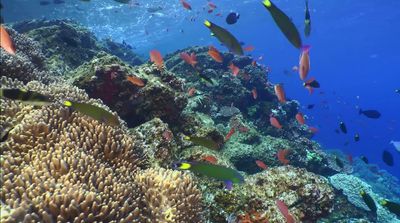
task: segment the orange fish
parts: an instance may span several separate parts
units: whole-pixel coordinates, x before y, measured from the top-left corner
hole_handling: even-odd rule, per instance
[[[253,99],[257,99],[258,96],[257,89],[254,87],[252,91],[252,93]]]
[[[233,64],[233,62],[231,62],[229,66],[227,67],[231,69],[233,76],[235,76],[235,78],[238,74],[240,70],[238,67]]]
[[[126,79],[127,80],[134,85],[138,86],[139,87],[143,87],[145,85],[143,81],[141,79],[134,76],[127,76]]]
[[[193,53],[192,52],[189,56],[189,54],[185,52],[182,52],[180,55],[180,56],[185,62],[189,64],[193,67],[195,67],[195,66],[198,62],[197,63],[197,58],[195,54]]]
[[[296,120],[297,120],[299,124],[304,125],[305,123],[304,117],[302,113],[298,112],[296,115]]]
[[[163,69],[163,59],[160,52],[156,50],[151,50],[150,53],[150,58],[151,62],[155,63],[158,69],[161,70]]]
[[[282,214],[285,218],[286,219],[286,223],[295,223],[295,221],[293,217],[289,212],[287,205],[282,201],[280,200],[276,200],[276,204],[278,208]]]
[[[15,55],[15,53],[16,49],[14,44],[6,29],[1,25],[0,26],[0,44],[1,48],[3,48],[6,52],[10,54]]]
[[[262,161],[260,160],[256,160],[255,162],[257,166],[264,170],[268,168],[266,164]]]
[[[286,149],[282,149],[278,151],[277,154],[278,159],[283,165],[287,165],[289,162],[289,161],[286,157],[290,150]]]
[[[270,124],[276,128],[281,129],[282,127],[282,126],[279,122],[277,118],[271,115],[270,118]]]
[[[306,78],[310,69],[310,59],[309,54],[310,46],[307,45],[302,47],[302,51],[300,55],[299,66],[298,70],[299,70],[300,79],[303,80]]]
[[[225,142],[229,140],[231,136],[235,133],[235,129],[233,126],[225,137]]]
[[[188,92],[188,96],[191,97],[195,94],[197,90],[193,87],[189,89]]]
[[[255,48],[254,46],[250,45],[245,47],[244,46],[243,50],[249,52],[253,51]]]
[[[286,102],[286,98],[284,90],[282,85],[280,84],[276,84],[274,87],[275,93],[278,98],[278,99],[280,103],[284,103]]]
[[[254,59],[251,63],[251,65],[255,67],[256,65],[257,67],[257,63]]]
[[[216,62],[221,63],[223,62],[223,59],[221,55],[217,49],[215,47],[211,46],[210,45],[208,53]]]
[[[205,155],[207,156],[203,156],[202,159],[203,160],[212,164],[216,164],[218,160],[217,159],[217,158],[211,155]]]
[[[188,10],[192,10],[191,5],[187,2],[184,0],[180,0],[180,2],[181,2],[183,7]]]

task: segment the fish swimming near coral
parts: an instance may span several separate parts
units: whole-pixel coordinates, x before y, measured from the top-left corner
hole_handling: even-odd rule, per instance
[[[280,123],[277,118],[271,115],[270,118],[270,124],[274,127],[278,129],[282,129],[282,125]]]
[[[234,77],[235,75],[235,78],[238,74],[240,70],[232,61],[228,67],[231,71]]]
[[[300,112],[298,112],[295,117],[299,124],[304,125],[305,123],[304,117],[302,113]]]
[[[288,16],[271,2],[270,0],[265,0],[262,2],[264,6],[270,13],[275,22],[279,28],[292,45],[299,49],[300,49],[302,45],[302,41],[301,40],[300,35],[296,27]]]
[[[140,78],[133,76],[127,76],[126,79],[127,80],[131,83],[136,86],[141,87],[145,86],[145,84]]]
[[[202,160],[212,164],[216,164],[218,161],[218,160],[215,156],[211,155],[207,155],[205,156],[204,157],[203,155]]]
[[[390,151],[384,150],[382,154],[382,159],[385,164],[389,166],[393,166],[394,164],[394,160],[393,155],[389,152]]]
[[[219,63],[222,63],[223,61],[223,59],[220,53],[215,47],[211,46],[210,45],[208,53],[212,59]]]
[[[386,200],[381,200],[379,203],[384,207],[394,214],[398,216],[400,219],[400,204],[398,203],[396,203],[392,201]]]
[[[268,168],[266,164],[262,161],[260,160],[256,160],[255,162],[257,166],[264,170],[266,170]]]
[[[220,148],[220,145],[213,140],[206,137],[189,136],[185,136],[184,139],[188,141],[190,141],[195,144],[201,146],[205,147],[210,149],[217,150]]]
[[[100,122],[107,124],[111,126],[119,126],[120,124],[118,117],[109,112],[102,108],[91,104],[75,102],[71,101],[64,101],[64,105],[68,107],[70,107],[77,111],[90,117]]]
[[[306,45],[307,46],[303,46],[301,52],[299,62],[299,69],[298,67],[299,75],[301,80],[305,80],[309,72],[310,68],[310,55],[309,57],[310,46]]]
[[[228,14],[226,18],[226,23],[230,25],[235,24],[239,18],[240,16],[240,14],[236,12],[232,12]]]
[[[206,19],[204,23],[207,28],[209,28],[213,35],[223,44],[232,52],[238,55],[243,55],[243,51],[242,47],[236,38],[229,32],[223,28],[207,20]]]
[[[284,165],[286,165],[290,162],[286,157],[290,151],[291,150],[286,149],[282,149],[277,152],[277,157],[280,162]]]
[[[46,96],[37,92],[24,90],[22,89],[0,89],[0,97],[8,98],[9,99],[22,102],[22,103],[36,106],[40,106],[47,105],[51,103],[51,101],[48,96]]]
[[[287,223],[295,223],[295,221],[293,217],[289,212],[287,205],[282,201],[280,200],[276,200],[276,204],[281,213],[285,218]]]
[[[360,194],[364,202],[373,213],[376,213],[377,209],[374,199],[367,193],[363,190],[362,191],[361,189]]]
[[[150,59],[152,63],[156,64],[156,65],[159,70],[162,70],[163,68],[163,59],[160,52],[156,50],[151,50],[150,53]]]
[[[252,95],[254,100],[256,100],[258,96],[257,89],[254,87],[252,90]]]
[[[225,137],[225,140],[223,141],[227,142],[235,132],[235,127],[232,127]]]
[[[359,113],[360,115],[362,114],[369,118],[373,119],[377,119],[380,118],[381,114],[379,111],[375,110],[364,110],[364,111],[361,109],[359,109]]]
[[[232,188],[232,184],[235,183],[243,183],[244,179],[242,175],[237,171],[231,168],[230,168],[223,166],[217,165],[201,162],[178,162],[173,165],[174,169],[185,170],[189,170],[195,173],[207,176],[219,180],[224,181],[225,185],[226,185],[226,189],[231,190]]]
[[[277,97],[280,103],[285,103],[286,101],[286,97],[284,89],[282,84],[277,84],[273,86],[275,87],[274,88],[275,94]]]
[[[181,59],[182,59],[187,63],[193,67],[195,67],[195,66],[198,62],[197,63],[197,58],[195,54],[192,52],[191,54],[185,53],[187,52],[182,52],[180,55]]]
[[[14,44],[10,36],[7,31],[3,26],[4,25],[0,25],[0,47],[4,49],[7,53],[14,55],[15,55],[16,49]]]

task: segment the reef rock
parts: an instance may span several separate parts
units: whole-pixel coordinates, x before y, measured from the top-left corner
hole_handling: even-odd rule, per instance
[[[168,71],[164,71],[160,72],[153,67],[148,65],[144,65],[137,67],[133,67],[125,63],[116,57],[105,53],[99,53],[95,58],[79,67],[70,73],[74,84],[87,92],[90,97],[102,99],[101,100],[116,112],[127,122],[129,127],[135,127],[154,118],[159,118],[170,125],[175,127],[181,120],[181,113],[187,103],[187,99],[183,92],[183,80],[176,77]],[[127,75],[132,76],[140,79],[144,82],[144,86],[139,86],[132,83],[127,80]]]

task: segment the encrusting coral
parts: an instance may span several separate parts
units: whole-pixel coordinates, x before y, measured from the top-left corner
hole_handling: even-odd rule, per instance
[[[5,141],[0,144],[2,173],[1,182],[2,186],[1,195],[2,206],[5,213],[2,217],[1,222],[56,222],[151,222],[152,216],[145,215],[149,209],[149,203],[154,202],[148,194],[163,194],[176,197],[174,206],[170,203],[161,203],[158,208],[168,210],[171,206],[171,218],[184,220],[175,222],[197,222],[200,217],[200,193],[196,193],[195,185],[189,177],[177,171],[160,170],[156,172],[163,180],[152,188],[142,186],[152,181],[146,181],[146,172],[137,173],[146,159],[139,146],[135,145],[135,139],[128,134],[125,126],[114,128],[106,125],[61,105],[60,101],[67,99],[96,103],[81,90],[63,83],[45,85],[35,81],[30,82],[26,85],[17,81],[2,77],[2,87],[17,87],[36,91],[50,96],[55,102],[50,105],[38,108],[1,98],[1,126],[13,126]],[[196,201],[196,208],[190,209],[183,208],[181,201]],[[168,184],[168,179],[176,182]],[[143,180],[140,185],[138,178]],[[168,187],[173,184],[178,186]]]

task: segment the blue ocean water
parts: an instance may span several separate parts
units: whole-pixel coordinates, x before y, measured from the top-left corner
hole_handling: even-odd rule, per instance
[[[219,45],[202,23],[206,19],[227,28],[246,45],[253,45],[256,49],[250,54],[256,58],[263,57],[259,62],[271,67],[270,81],[283,83],[288,97],[299,101],[302,105],[315,104],[313,109],[302,108],[302,112],[308,116],[310,125],[317,127],[319,131],[314,138],[327,149],[339,149],[354,157],[364,155],[372,162],[400,178],[400,153],[389,143],[391,140],[400,141],[400,94],[394,91],[400,88],[399,70],[400,58],[400,9],[400,1],[396,0],[379,1],[375,0],[356,1],[352,0],[331,0],[317,1],[309,0],[312,25],[311,37],[303,39],[304,43],[311,45],[311,70],[308,77],[315,77],[321,84],[321,88],[311,95],[302,85],[297,73],[292,72],[292,67],[298,64],[299,51],[290,44],[276,26],[269,14],[258,0],[235,1],[227,0],[213,0],[218,8],[212,13],[207,13],[207,0],[190,0],[193,11],[185,10],[178,0],[163,1],[159,0],[151,1],[137,0],[128,5],[109,0],[84,2],[76,0],[67,0],[62,4],[49,4],[41,7],[38,0],[3,0],[3,16],[6,22],[45,18],[45,19],[64,18],[74,19],[86,26],[95,33],[98,38],[110,38],[119,42],[124,41],[133,46],[136,52],[146,57],[150,49],[159,49],[163,54],[194,45]],[[304,25],[304,0],[276,0],[275,2],[292,20],[302,33]],[[358,115],[359,108],[380,110],[382,116],[377,120]],[[229,25],[225,24],[225,16],[231,11],[241,13],[237,24]],[[393,167],[387,166],[382,160],[382,150],[387,150],[393,155],[395,163]],[[346,122],[348,134],[335,133],[340,121]],[[353,138],[355,133],[360,133],[360,141],[355,143]],[[215,16],[220,12],[223,16]],[[226,49],[220,45],[221,51]]]

